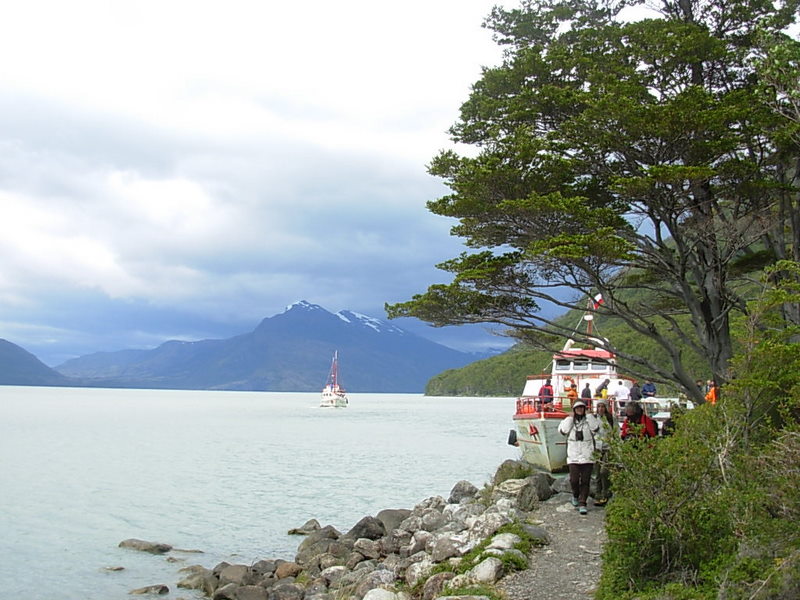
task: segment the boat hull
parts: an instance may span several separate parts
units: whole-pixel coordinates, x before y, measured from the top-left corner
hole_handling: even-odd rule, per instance
[[[348,406],[348,400],[345,394],[342,390],[333,390],[328,388],[331,386],[326,386],[321,395],[320,407],[325,408],[343,408]]]
[[[548,472],[561,472],[567,470],[567,444],[565,436],[558,432],[558,427],[562,420],[569,415],[560,411],[547,412],[519,413],[514,415],[513,419],[516,431],[516,440],[521,452],[522,459],[535,467]]]

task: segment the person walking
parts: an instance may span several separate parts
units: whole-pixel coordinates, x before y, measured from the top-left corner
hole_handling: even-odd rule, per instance
[[[569,477],[572,493],[572,503],[581,515],[587,514],[587,502],[589,494],[591,477],[594,464],[595,438],[600,426],[593,415],[587,413],[586,403],[579,400],[572,405],[572,414],[563,419],[559,425],[558,429],[561,434],[567,437],[567,460],[569,471]]]
[[[594,473],[596,484],[596,489],[594,505],[601,507],[606,505],[611,496],[609,462],[610,440],[618,431],[617,422],[608,407],[607,400],[597,400],[595,415],[599,428],[595,437],[596,449],[599,454],[594,464]]]

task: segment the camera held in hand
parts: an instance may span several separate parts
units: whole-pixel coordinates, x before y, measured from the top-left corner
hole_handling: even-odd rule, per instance
[[[583,441],[584,439],[583,431],[579,430],[578,429],[575,433],[575,440],[578,441]]]

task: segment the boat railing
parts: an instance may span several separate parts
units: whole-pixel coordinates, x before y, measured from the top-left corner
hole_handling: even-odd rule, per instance
[[[571,403],[568,396],[562,395],[560,396],[554,396],[552,403],[544,403],[539,397],[531,396],[525,396],[521,397],[516,400],[516,415],[531,414],[545,412],[569,412],[571,409]],[[591,410],[591,402],[589,402],[587,407]],[[582,400],[586,403],[586,398]]]

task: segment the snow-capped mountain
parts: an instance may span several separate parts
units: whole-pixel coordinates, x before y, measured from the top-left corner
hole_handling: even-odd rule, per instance
[[[346,310],[332,313],[318,305],[300,300],[288,306],[284,312],[264,319],[253,331],[229,339],[188,342],[171,341],[151,350],[127,350],[89,355],[68,361],[56,368],[61,374],[80,380],[82,385],[184,389],[210,389],[288,391],[317,391],[324,385],[333,352],[338,349],[342,383],[349,392],[422,392],[428,379],[442,371],[463,366],[476,360],[475,356],[454,350],[406,331],[381,319]]]

